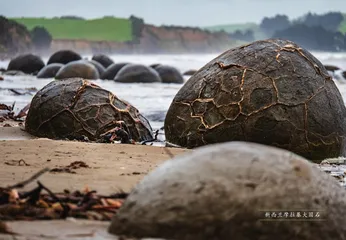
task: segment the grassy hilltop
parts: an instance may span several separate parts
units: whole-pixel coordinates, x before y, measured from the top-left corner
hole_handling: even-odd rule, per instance
[[[50,19],[46,18],[14,18],[10,19],[20,23],[26,26],[30,30],[37,26],[41,26],[47,29],[54,39],[82,39],[92,41],[112,41],[123,42],[132,40],[132,27],[130,19],[126,19],[111,17],[105,17],[100,19],[85,20],[79,19],[70,19],[54,18]]]

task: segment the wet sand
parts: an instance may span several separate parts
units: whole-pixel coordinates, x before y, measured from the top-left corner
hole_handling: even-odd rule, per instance
[[[17,127],[0,127],[0,183],[0,187],[6,187],[27,179],[37,172],[47,167],[51,169],[67,166],[75,161],[83,161],[91,168],[84,168],[74,169],[75,173],[46,173],[39,178],[42,183],[54,192],[60,192],[65,189],[72,190],[84,190],[86,186],[91,190],[96,190],[102,194],[110,194],[122,191],[128,192],[149,172],[173,155],[183,154],[191,150],[138,145],[88,143],[72,141],[58,141],[33,137],[24,131],[17,124]],[[65,220],[67,221],[38,221],[30,222],[22,221],[8,222],[9,227],[21,236],[0,235],[0,239],[100,239],[118,239],[106,233],[109,222]],[[34,182],[25,187],[24,190],[32,189],[38,185]]]
[[[49,240],[47,239],[62,240],[68,239],[75,240],[86,240],[84,239],[93,240],[130,240],[130,238],[118,237],[108,234],[107,230],[109,223],[105,222],[82,220],[68,219],[64,221],[55,220],[49,221],[35,221],[31,222],[23,221],[8,222],[7,224],[9,229],[15,230],[18,235],[17,236],[7,235],[0,234],[0,239],[5,240]],[[153,239],[145,238],[144,240],[155,240]],[[162,240],[160,239],[154,239],[157,240]]]
[[[76,169],[75,174],[67,173],[46,173],[40,179],[45,185],[54,191],[61,191],[65,189],[74,190],[83,190],[87,185],[90,189],[94,189],[103,194],[109,194],[117,192],[120,190],[126,191],[130,191],[136,183],[150,171],[166,160],[171,158],[169,154],[175,155],[184,153],[189,150],[169,148],[148,146],[136,145],[114,144],[86,143],[70,141],[59,141],[44,139],[34,139],[30,140],[21,140],[1,141],[0,146],[1,160],[0,177],[1,185],[5,187],[24,180],[45,167],[53,168],[66,166],[75,161],[82,161],[91,167]],[[35,183],[27,186],[31,189]]]

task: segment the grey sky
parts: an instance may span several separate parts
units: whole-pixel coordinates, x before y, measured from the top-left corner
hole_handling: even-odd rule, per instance
[[[119,17],[128,17],[132,14],[144,18],[145,22],[157,25],[163,24],[168,25],[205,26],[221,24],[248,22],[259,22],[265,16],[272,16],[278,13],[287,15],[291,18],[295,18],[304,14],[310,11],[316,13],[324,13],[330,11],[341,11],[346,13],[346,0],[0,0],[0,14],[9,17],[49,17],[65,15],[76,15],[88,18],[97,18],[107,15],[113,15]]]

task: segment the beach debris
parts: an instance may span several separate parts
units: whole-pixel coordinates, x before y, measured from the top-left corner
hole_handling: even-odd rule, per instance
[[[66,190],[56,193],[53,192],[41,182],[37,180],[37,186],[29,191],[17,191],[21,188],[34,181],[42,175],[51,169],[46,168],[38,172],[28,179],[24,181],[8,187],[0,188],[0,221],[18,220],[44,220],[63,219],[70,217],[81,219],[97,220],[102,221],[110,221],[128,195],[129,194],[122,191],[109,195],[102,195],[97,193],[97,191],[91,190],[87,187],[82,191],[72,191]],[[0,233],[9,230],[0,222]]]
[[[9,89],[8,90],[16,95],[34,95],[29,91],[24,91],[26,90],[22,91],[24,90],[11,89],[13,88]]]
[[[30,103],[28,104],[22,109],[20,111],[18,114],[15,114],[14,109],[15,105],[15,101],[11,106],[5,104],[1,104],[0,102],[0,122],[2,122],[6,120],[23,121],[23,118],[26,116],[30,106]],[[11,127],[11,125],[7,124],[7,127]],[[5,123],[4,127],[6,125]]]
[[[82,168],[90,168],[90,166],[84,162],[82,161],[75,161],[66,166],[57,167],[50,170],[50,172],[55,173],[69,173],[73,174],[77,173],[74,170]]]
[[[10,92],[14,94],[15,95],[33,95],[36,91],[37,93],[37,89],[33,87],[29,88],[0,88],[0,90],[5,90]]]
[[[162,133],[164,136],[164,132],[163,134],[162,132],[162,129],[163,131],[164,127],[159,128],[161,129],[157,129],[154,133],[154,137],[155,138],[151,139],[144,141],[143,141],[139,144],[144,145],[148,145],[147,143],[151,143],[150,145],[153,145],[153,142],[158,142],[162,143],[166,142],[160,139],[158,139],[158,137],[161,133],[162,136]]]
[[[341,186],[344,186],[342,187],[346,188],[346,164],[346,158],[344,157],[341,157],[337,158],[331,158],[323,160],[318,166],[321,170],[327,173],[337,179]]]
[[[108,143],[114,143],[115,141],[119,141],[122,143],[130,144],[134,144],[135,143],[131,138],[130,132],[125,122],[123,121],[116,121],[115,124],[117,126],[111,129],[105,133],[100,135],[100,139],[99,142]]]
[[[29,166],[31,165],[27,163],[22,159],[18,160],[13,160],[5,161],[4,163],[5,165],[14,166]]]

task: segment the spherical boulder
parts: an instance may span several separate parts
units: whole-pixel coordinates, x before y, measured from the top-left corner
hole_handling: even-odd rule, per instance
[[[99,75],[99,76],[103,75],[106,69],[105,69],[103,65],[98,62],[94,60],[91,60],[87,62],[89,62],[89,63],[95,66],[98,71]]]
[[[334,72],[335,71],[340,70],[340,68],[336,66],[332,65],[324,65],[325,69],[328,71]]]
[[[37,75],[37,78],[54,78],[59,70],[65,65],[58,63],[54,63],[47,65],[41,69]]]
[[[99,74],[97,68],[93,65],[85,60],[80,60],[82,61],[77,61],[71,62],[63,66],[57,73],[55,77],[57,79],[78,78],[83,78],[92,80],[95,79],[99,79]]]
[[[197,72],[197,70],[189,70],[187,71],[186,71],[182,74],[185,76],[191,76]]]
[[[322,64],[312,55],[308,51],[289,41],[274,39],[257,41],[250,44],[229,50],[212,60],[191,77],[175,96],[167,113],[165,121],[165,133],[167,141],[175,145],[192,148],[202,145],[236,140],[254,142],[275,146],[289,150],[311,160],[318,161],[328,158],[337,157],[345,153],[345,143],[346,127],[345,123],[346,111],[342,97],[337,87]]]
[[[43,61],[39,56],[31,54],[24,54],[18,56],[14,58],[10,61],[8,66],[7,71],[22,71],[23,73],[30,74],[36,74],[46,65]]]
[[[118,98],[110,92],[88,81],[80,79],[68,79],[51,82],[36,93],[32,100],[25,123],[25,130],[36,137],[45,137],[53,139],[62,139],[67,138],[78,139],[85,136],[92,140],[102,140],[102,135],[119,126],[125,130],[129,138],[137,142],[153,139],[151,127],[147,119],[142,116],[137,109],[128,103]],[[124,125],[118,122],[123,121]]]
[[[102,54],[97,54],[92,57],[92,60],[99,62],[104,68],[108,68],[110,65],[114,64],[114,61],[106,55]]]
[[[56,63],[66,64],[73,61],[81,60],[82,58],[79,54],[71,50],[62,50],[55,52],[49,59],[47,63],[47,64]]]
[[[125,66],[130,63],[115,63],[111,65],[110,65],[101,76],[101,79],[106,80],[114,80],[115,77],[118,72]]]
[[[129,83],[148,83],[161,82],[161,79],[158,73],[153,69],[144,65],[138,64],[129,64],[121,68],[121,69],[117,74],[114,79],[116,82]]]
[[[171,66],[163,65],[159,65],[161,66],[157,66],[155,69],[159,74],[163,83],[175,83],[179,84],[184,83],[184,79],[181,73],[175,68]]]
[[[268,146],[246,142],[231,142],[202,147],[192,152],[165,162],[146,176],[142,180],[133,190],[113,219],[109,229],[110,233],[124,236],[142,238],[157,238],[189,240],[198,239],[202,240],[213,239],[223,240],[234,239],[238,240],[257,239],[276,240],[276,239],[287,240],[295,239],[306,240],[343,239],[346,233],[346,227],[343,220],[346,213],[346,193],[336,180],[305,159],[288,151]]]

